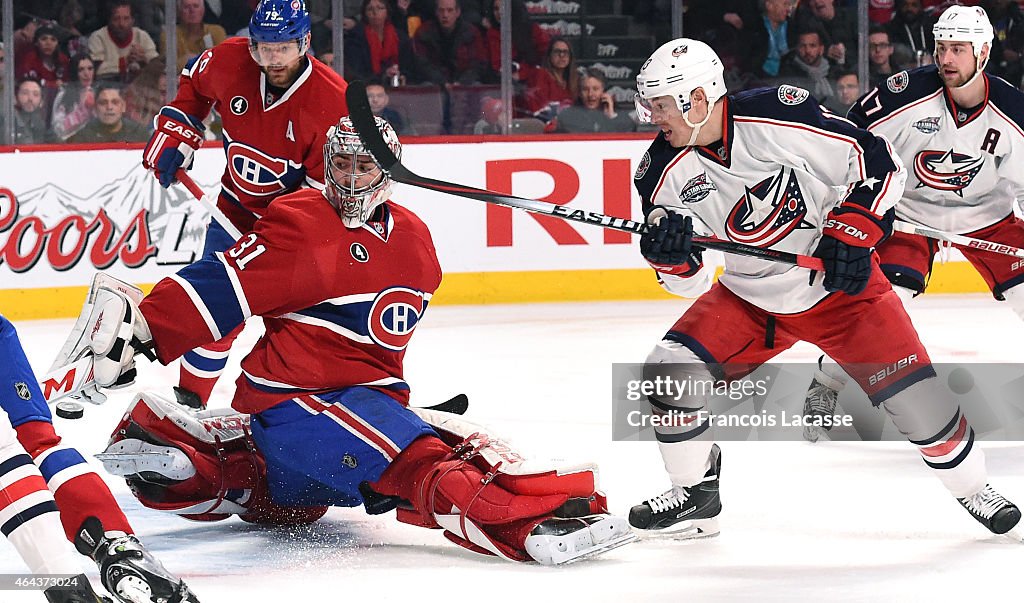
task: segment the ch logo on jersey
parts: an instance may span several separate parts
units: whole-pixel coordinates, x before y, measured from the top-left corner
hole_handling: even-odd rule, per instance
[[[708,180],[707,173],[704,172],[699,175],[692,178],[684,185],[680,193],[679,198],[682,203],[694,203],[702,200],[708,196],[711,192],[717,190],[716,184]]]
[[[893,75],[886,79],[886,85],[889,90],[890,91],[895,94],[904,91],[907,87],[909,83],[909,75],[907,71],[902,71]]]
[[[287,160],[270,156],[254,148],[238,142],[231,142],[226,150],[229,173],[233,182],[242,192],[254,196],[264,196],[273,195],[289,188],[301,178],[302,166],[293,166]]]
[[[14,387],[15,391],[19,398],[23,400],[27,401],[31,399],[31,391],[27,383],[23,382],[15,382]]]
[[[939,123],[940,119],[937,115],[936,117],[928,117],[920,120],[914,123],[912,127],[925,134],[932,134],[939,131],[940,127]]]
[[[394,287],[382,291],[375,299],[370,309],[368,319],[368,332],[373,341],[387,349],[395,351],[403,350],[407,346],[414,329],[427,306],[427,300],[422,292],[402,287]]]
[[[920,188],[926,186],[937,190],[955,192],[958,196],[963,197],[963,189],[970,185],[983,166],[984,162],[984,156],[974,157],[960,153],[956,153],[951,149],[947,151],[924,150],[918,153],[914,161],[914,172],[920,183],[914,188]]]
[[[809,96],[809,92],[805,89],[790,85],[783,85],[778,88],[778,97],[781,102],[786,105],[796,105],[805,101]]]
[[[243,96],[235,96],[230,100],[229,106],[232,113],[239,116],[244,114],[248,108],[248,102]]]
[[[804,221],[807,211],[806,204],[795,173],[790,169],[788,181],[783,167],[777,175],[766,179],[751,187],[746,187],[746,192],[737,202],[726,219],[727,236],[734,241],[757,246],[768,247],[781,240],[797,228],[813,228]]]

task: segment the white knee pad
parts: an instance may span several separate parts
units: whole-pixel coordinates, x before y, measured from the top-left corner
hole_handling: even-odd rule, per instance
[[[1016,314],[1024,321],[1024,287],[1020,286],[1016,286],[1003,292],[1003,297],[1010,305]]]
[[[663,458],[665,468],[673,485],[688,487],[701,482],[710,467],[711,449],[714,442],[711,427],[694,437],[680,441],[659,441],[658,445]],[[644,373],[644,379],[652,379],[659,376],[672,378],[678,381],[714,381],[712,374],[705,363],[688,348],[677,342],[663,340],[658,343],[647,357]],[[706,396],[683,396],[678,399],[662,399],[661,403],[675,407],[697,409],[706,409]],[[671,438],[687,431],[690,427],[682,428],[655,428],[659,438]],[[662,365],[674,365],[670,368],[658,369]]]
[[[909,304],[916,294],[916,292],[908,288],[896,285],[893,285],[892,288],[903,304],[905,310],[909,310]]]

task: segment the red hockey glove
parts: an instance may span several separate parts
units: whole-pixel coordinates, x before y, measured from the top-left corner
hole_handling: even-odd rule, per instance
[[[647,220],[649,227],[646,233],[640,238],[640,253],[657,272],[682,276],[690,276],[701,267],[703,248],[692,244],[693,232],[691,217],[672,212],[658,206],[649,211]]]
[[[851,295],[857,295],[865,289],[870,278],[872,266],[871,256],[873,249],[887,234],[880,222],[857,210],[841,207],[829,212],[823,224],[823,235],[813,255],[823,260],[825,269],[823,285],[830,292],[841,291]]]
[[[170,106],[165,106],[154,118],[154,131],[144,151],[143,164],[146,169],[153,169],[162,187],[167,188],[177,180],[176,175],[179,168],[190,169],[193,159],[194,150],[200,148],[204,139],[202,133],[205,129],[200,120]]]

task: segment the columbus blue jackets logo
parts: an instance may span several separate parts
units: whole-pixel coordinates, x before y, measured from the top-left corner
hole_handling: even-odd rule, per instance
[[[768,247],[783,239],[796,228],[813,228],[810,224],[803,221],[808,210],[795,173],[790,169],[787,180],[785,167],[777,175],[766,179],[751,187],[746,187],[746,192],[737,202],[726,219],[727,236],[734,241],[762,247]]]
[[[809,96],[809,92],[805,89],[789,85],[783,85],[778,88],[778,97],[781,102],[786,105],[796,105],[805,101]]]
[[[688,45],[684,44],[677,47],[671,53],[673,57],[678,57],[688,52]]]
[[[893,75],[886,79],[886,85],[889,91],[893,93],[899,93],[906,89],[909,83],[909,75],[907,71],[902,71]]]
[[[393,287],[379,293],[371,306],[368,318],[368,332],[373,341],[385,348],[395,351],[403,350],[408,344],[414,329],[426,308],[428,301],[422,292],[402,287]]]
[[[303,166],[284,159],[269,156],[255,148],[238,142],[231,142],[226,149],[230,177],[240,191],[253,196],[264,196],[275,195],[290,188],[299,182],[305,172]]]
[[[684,185],[680,193],[679,198],[682,203],[692,203],[700,201],[707,197],[713,191],[717,190],[716,185],[708,179],[706,171],[692,178]]]
[[[947,151],[926,150],[919,152],[914,159],[914,172],[920,182],[915,188],[927,186],[936,190],[953,192],[963,198],[963,190],[972,182],[983,166],[985,160],[984,156],[975,157],[965,154],[955,152],[951,149]]]
[[[939,122],[940,118],[936,116],[922,119],[914,123],[912,127],[925,134],[932,134],[940,130]]]

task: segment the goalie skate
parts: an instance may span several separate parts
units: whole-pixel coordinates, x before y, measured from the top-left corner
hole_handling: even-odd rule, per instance
[[[527,553],[537,562],[544,565],[561,565],[596,556],[634,541],[636,537],[625,520],[621,518],[607,515],[592,515],[578,518],[557,518],[549,519],[539,524],[526,539],[525,546]]]
[[[147,551],[134,535],[116,531],[104,532],[101,522],[94,517],[90,517],[79,530],[74,542],[78,550],[94,559],[100,569],[100,579],[105,589],[121,603],[200,603],[185,583],[167,571],[160,562]]]
[[[719,479],[721,463],[721,450],[715,444],[712,448],[712,461],[711,466],[700,483],[687,487],[676,486],[664,493],[633,507],[629,514],[629,522],[644,537],[672,537],[678,539],[691,539],[715,536],[720,532],[717,518],[722,508],[719,490]]]
[[[110,445],[105,451],[94,456],[103,463],[104,469],[113,475],[124,477],[138,477],[148,481],[181,481],[191,478],[196,472],[192,462],[182,450],[174,447],[157,445],[138,439],[124,439]]]
[[[996,535],[1004,535],[1019,542],[1024,542],[1024,538],[1019,531],[1015,529],[1020,523],[1021,513],[1018,507],[994,490],[990,485],[986,485],[980,491],[969,497],[957,499],[960,504],[978,521]]]

